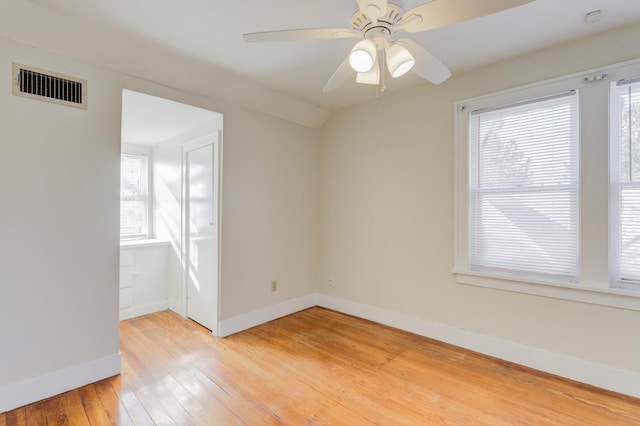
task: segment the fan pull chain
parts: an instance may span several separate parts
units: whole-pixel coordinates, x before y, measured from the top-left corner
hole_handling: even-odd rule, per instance
[[[386,89],[385,79],[386,75],[386,65],[387,61],[386,54],[387,54],[386,49],[383,49],[382,72],[381,70],[382,76],[382,81],[381,92],[383,93]]]
[[[386,88],[385,82],[386,66],[386,50],[382,48],[383,54],[381,70],[381,78],[380,82],[376,87],[376,100],[380,98],[380,94],[384,92]]]

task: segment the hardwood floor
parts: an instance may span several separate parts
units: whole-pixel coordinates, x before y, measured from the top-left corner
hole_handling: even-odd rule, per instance
[[[168,311],[121,322],[122,375],[109,379],[0,415],[0,425],[165,425],[304,424],[351,425],[375,424],[454,425],[640,425],[640,400],[600,390],[383,326],[320,308],[312,308],[223,339],[214,339],[205,329]]]

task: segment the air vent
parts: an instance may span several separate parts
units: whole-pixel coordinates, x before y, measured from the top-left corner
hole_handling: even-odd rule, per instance
[[[87,109],[87,84],[86,80],[76,78],[15,63],[13,65],[13,95],[50,102],[74,107],[83,109]]]

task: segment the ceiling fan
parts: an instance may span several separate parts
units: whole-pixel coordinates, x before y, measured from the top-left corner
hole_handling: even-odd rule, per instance
[[[448,79],[452,74],[445,65],[416,42],[407,37],[402,37],[402,33],[415,33],[434,29],[470,20],[526,4],[535,0],[432,0],[405,12],[402,0],[357,0],[358,8],[351,19],[351,28],[321,28],[295,29],[248,33],[243,35],[245,42],[263,42],[350,38],[360,38],[347,57],[334,73],[324,87],[323,92],[334,91],[356,71],[356,83],[379,85],[385,66],[393,78],[399,77],[410,71],[435,84],[439,84]]]

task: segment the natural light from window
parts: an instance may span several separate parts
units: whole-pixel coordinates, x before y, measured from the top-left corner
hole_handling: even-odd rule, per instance
[[[121,178],[120,201],[120,235],[121,239],[143,239],[148,237],[148,190],[147,167],[147,157],[143,155],[125,154],[121,154]]]

